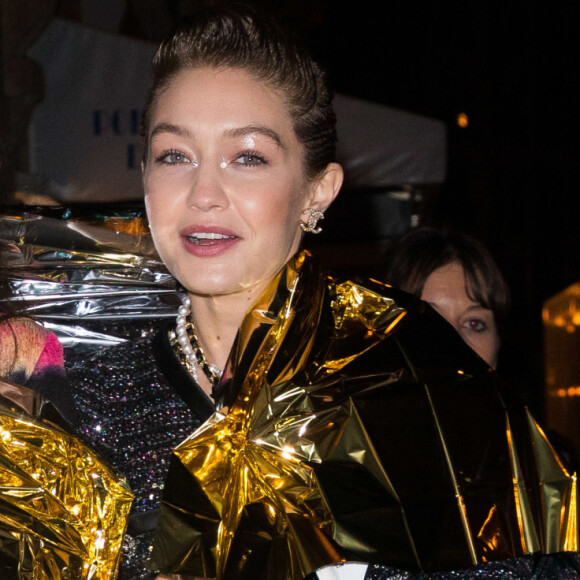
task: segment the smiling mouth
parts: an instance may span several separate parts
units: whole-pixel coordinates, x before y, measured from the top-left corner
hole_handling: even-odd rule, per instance
[[[199,233],[194,233],[187,236],[187,239],[191,242],[196,245],[214,245],[228,241],[233,240],[238,237],[234,235],[227,235],[219,233],[201,232],[197,232]]]

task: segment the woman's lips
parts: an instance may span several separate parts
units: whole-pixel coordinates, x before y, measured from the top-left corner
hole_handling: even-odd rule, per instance
[[[180,232],[185,249],[190,253],[199,257],[211,257],[216,256],[226,251],[242,239],[232,231],[224,228],[213,226],[207,226],[193,225],[185,228]]]

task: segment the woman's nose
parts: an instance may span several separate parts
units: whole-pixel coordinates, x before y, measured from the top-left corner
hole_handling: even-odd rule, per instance
[[[208,211],[215,208],[224,208],[227,204],[227,197],[224,190],[219,165],[214,168],[207,164],[200,163],[193,174],[188,194],[188,207],[191,209],[197,209],[203,211]]]

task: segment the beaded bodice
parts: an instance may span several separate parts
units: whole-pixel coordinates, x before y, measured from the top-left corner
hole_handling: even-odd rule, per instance
[[[159,503],[172,450],[201,424],[211,412],[211,402],[183,371],[166,344],[167,329],[162,329],[153,341],[151,335],[101,350],[81,360],[73,361],[68,371],[79,416],[78,429],[79,435],[126,477],[135,497],[127,535],[123,548],[124,554],[119,577],[123,580],[145,579],[150,577],[147,570]],[[194,396],[186,403],[174,388],[181,381],[188,381],[187,387]],[[162,358],[165,364],[158,364]]]

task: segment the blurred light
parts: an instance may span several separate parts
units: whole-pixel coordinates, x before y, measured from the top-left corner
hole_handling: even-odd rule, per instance
[[[542,312],[542,318],[545,326],[554,326],[565,330],[571,333],[575,331],[575,327],[580,327],[580,282],[577,282],[544,302],[544,306]]]
[[[552,395],[560,398],[573,397],[580,397],[580,386],[571,386],[567,388],[560,388],[550,393]]]
[[[469,124],[469,120],[467,114],[465,113],[459,113],[457,116],[457,122],[458,126],[462,128],[466,128]]]

